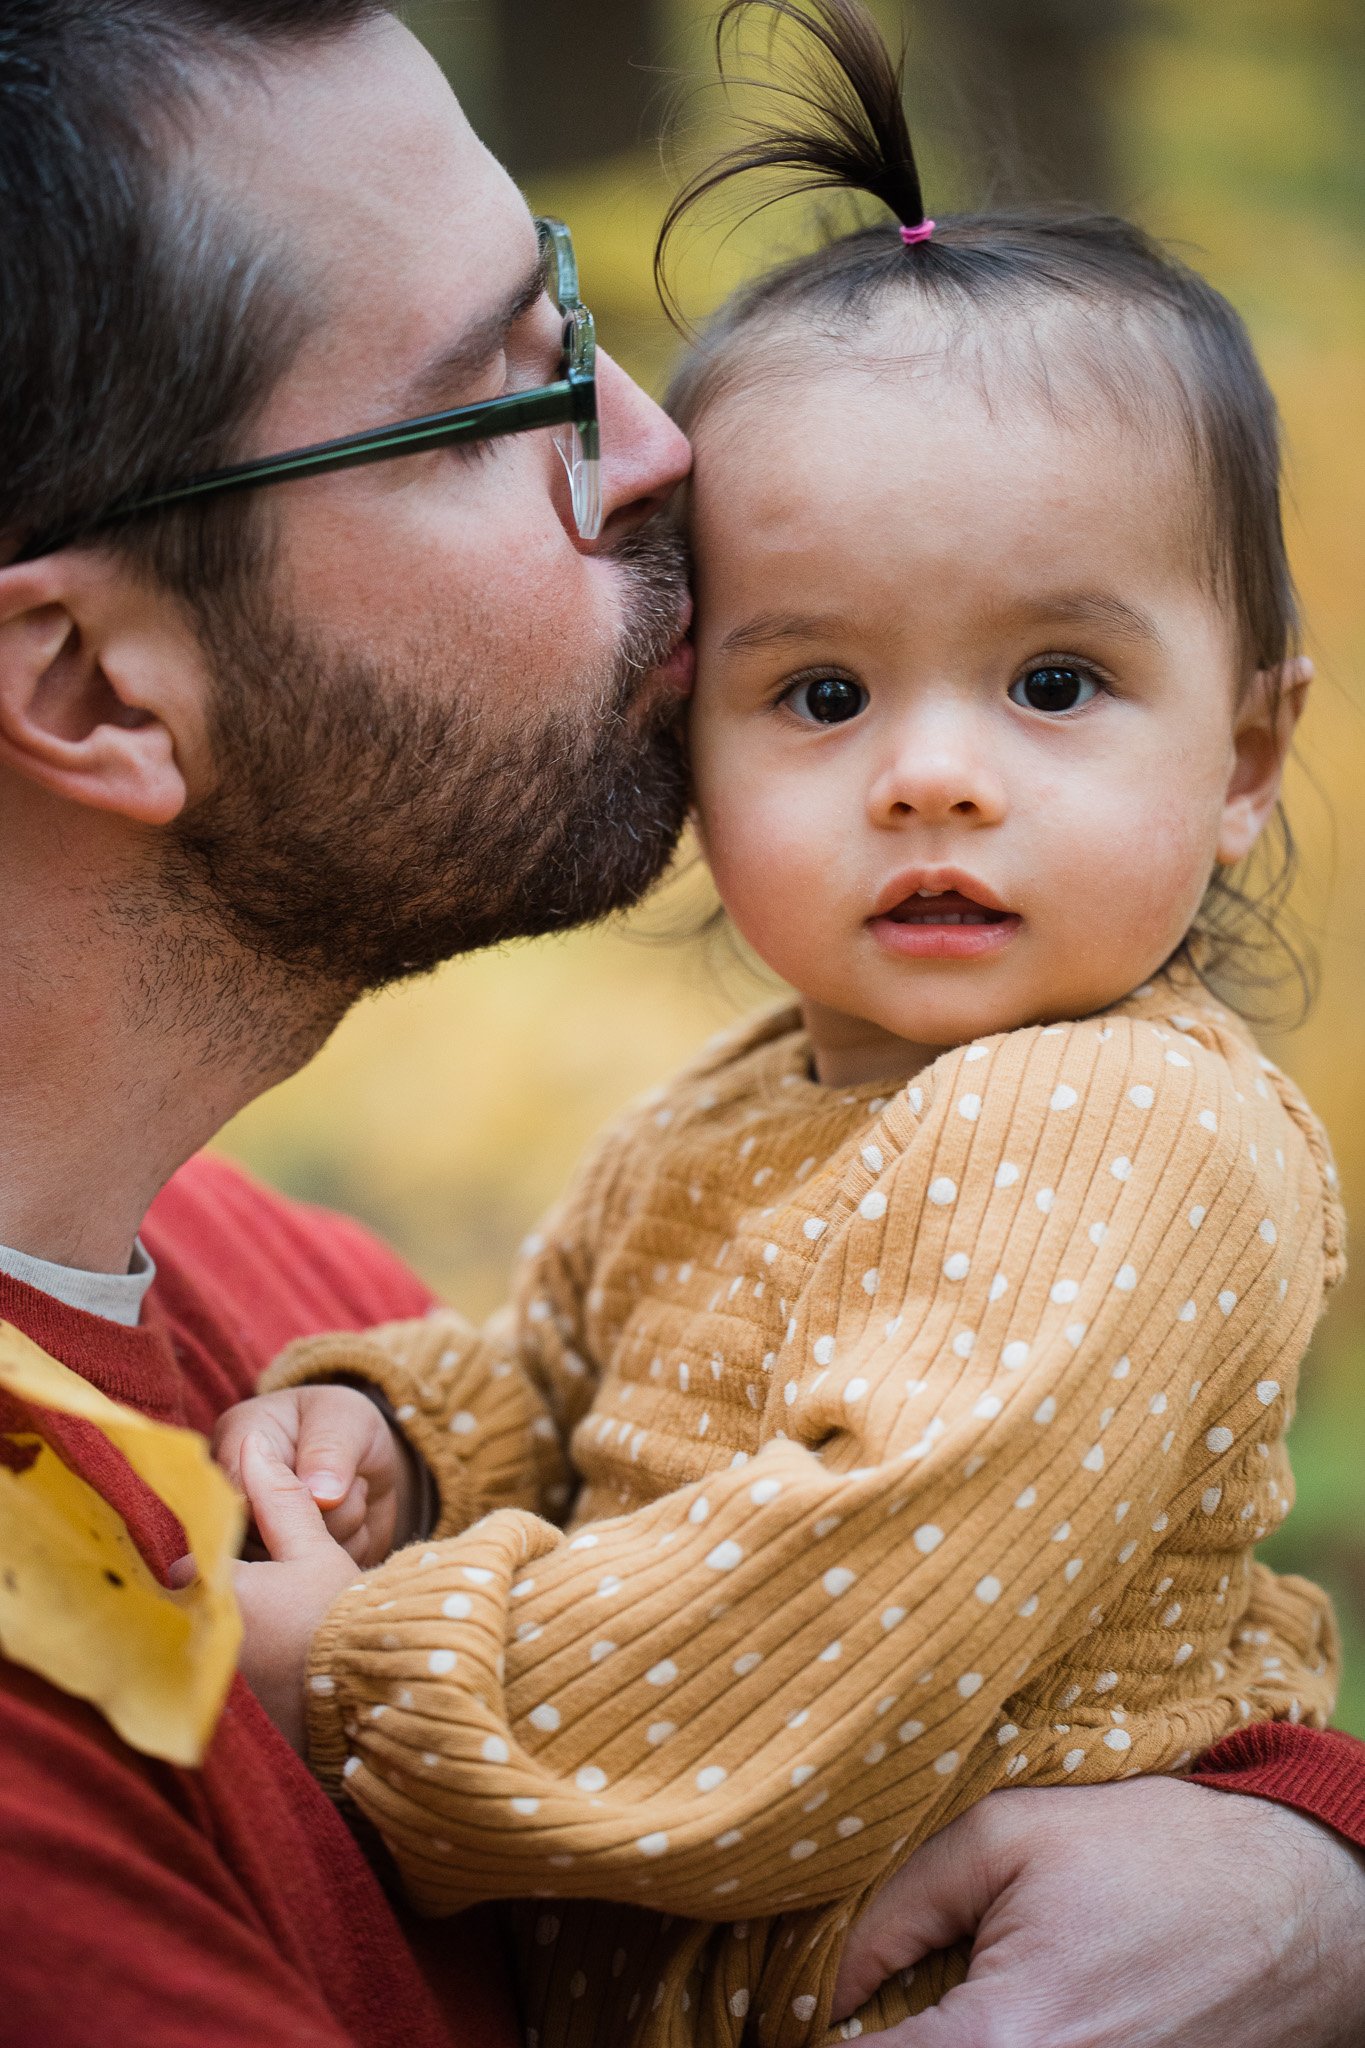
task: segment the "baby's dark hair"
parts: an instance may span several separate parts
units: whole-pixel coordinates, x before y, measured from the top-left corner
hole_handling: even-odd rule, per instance
[[[894,217],[829,237],[816,251],[785,262],[733,295],[690,348],[670,385],[668,410],[689,431],[721,396],[771,367],[774,352],[750,353],[764,336],[774,345],[797,322],[806,340],[835,351],[899,299],[925,309],[950,336],[1009,329],[1035,361],[1037,386],[1046,403],[1061,404],[1051,371],[1062,363],[1089,380],[1146,433],[1177,431],[1186,446],[1209,581],[1237,620],[1244,688],[1262,671],[1275,681],[1299,648],[1300,620],[1281,518],[1281,432],[1278,410],[1241,317],[1216,289],[1139,227],[1115,215],[1063,205],[940,215],[927,233],[926,210],[904,99],[905,56],[898,63],[861,0],[726,0],[715,42],[722,78],[728,75],[728,37],[751,16],[802,32],[804,59],[760,83],[781,109],[780,119],[750,125],[746,140],[689,181],[668,210],[656,248],[656,278],[672,310],[665,263],[676,229],[697,204],[746,172],[784,173],[783,194],[868,195]],[[1184,950],[1203,976],[1234,984],[1243,1007],[1248,988],[1283,980],[1286,961],[1307,1002],[1312,969],[1286,941],[1278,924],[1297,864],[1292,836],[1281,808],[1253,860],[1256,873],[1218,869]]]

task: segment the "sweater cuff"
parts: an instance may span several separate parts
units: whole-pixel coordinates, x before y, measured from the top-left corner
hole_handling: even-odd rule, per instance
[[[421,1533],[434,1539],[458,1535],[479,1519],[483,1511],[465,1462],[454,1449],[449,1432],[438,1427],[414,1400],[412,1376],[372,1338],[352,1333],[334,1333],[292,1342],[260,1380],[263,1394],[311,1384],[349,1384],[366,1393],[376,1388],[389,1404],[394,1421],[434,1484],[435,1500],[429,1528]]]
[[[347,1723],[347,1711],[336,1676],[336,1647],[353,1615],[364,1607],[367,1583],[363,1580],[347,1589],[329,1610],[315,1634],[309,1656],[307,1676],[307,1738],[309,1766],[334,1802],[341,1799],[351,1747]]]
[[[1280,1722],[1255,1725],[1235,1733],[1209,1751],[1189,1779],[1212,1788],[1259,1797],[1288,1806],[1329,1827],[1357,1847],[1365,1850],[1365,1744],[1343,1733]]]

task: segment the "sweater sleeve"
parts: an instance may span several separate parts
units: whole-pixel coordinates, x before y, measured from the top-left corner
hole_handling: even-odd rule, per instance
[[[754,1459],[569,1537],[526,1514],[496,1514],[455,1542],[399,1556],[340,1599],[317,1636],[312,1670],[314,1759],[379,1829],[426,1910],[530,1892],[613,1898],[711,1920],[815,1904],[871,1883],[962,1806],[1007,1779],[1032,1736],[1007,1711],[1025,1681],[1040,1689],[1106,1613],[1127,1601],[1145,1711],[1127,1716],[1102,1696],[1045,1736],[1044,1769],[1075,1783],[1173,1765],[1171,1713],[1200,1750],[1237,1721],[1226,1652],[1268,1502],[1258,1447],[1281,1435],[1298,1359],[1320,1308],[1325,1262],[1319,1163],[1272,1091],[1194,1039],[1119,1016],[1104,1023],[1026,1031],[946,1056],[892,1103],[833,1202],[776,1250],[793,1315],[769,1369],[765,1446]],[[1304,1668],[1261,1674],[1257,1709],[1324,1718],[1333,1682],[1319,1613],[1299,1626]],[[1151,1601],[1145,1576],[1162,1550],[1172,1559]]]
[[[1358,1848],[1365,1850],[1365,1743],[1341,1732],[1279,1722],[1255,1724],[1225,1739],[1202,1758],[1193,1779],[1209,1787],[1263,1798],[1290,1807],[1333,1829]]]
[[[478,1329],[452,1309],[435,1308],[425,1317],[392,1322],[361,1333],[341,1332],[305,1338],[288,1345],[262,1378],[261,1392],[324,1382],[351,1382],[380,1389],[396,1420],[434,1478],[437,1492],[436,1537],[454,1536],[494,1509],[521,1508],[558,1522],[570,1507],[574,1485],[568,1452],[569,1434],[591,1404],[599,1376],[584,1330],[590,1246],[614,1181],[619,1133],[611,1132],[597,1147],[541,1230],[525,1241],[518,1266],[513,1303]]]

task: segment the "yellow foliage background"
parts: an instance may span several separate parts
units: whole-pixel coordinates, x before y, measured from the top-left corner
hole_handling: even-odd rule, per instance
[[[1291,452],[1290,538],[1319,676],[1291,781],[1290,810],[1306,858],[1296,904],[1323,955],[1323,995],[1309,1022],[1271,1047],[1302,1082],[1333,1133],[1352,1216],[1365,1218],[1365,698],[1365,47],[1355,67],[1332,56],[1356,0],[1171,0],[1126,40],[1112,86],[1123,177],[1145,226],[1177,241],[1246,314],[1284,412]],[[248,1110],[225,1134],[225,1148],[278,1187],[356,1213],[397,1245],[442,1294],[475,1315],[500,1300],[515,1245],[559,1187],[589,1133],[626,1099],[666,1074],[711,1032],[763,996],[762,986],[696,931],[700,898],[694,877],[623,926],[455,963],[434,978],[361,1005],[310,1069]],[[1309,1370],[1295,1442],[1301,1504],[1272,1550],[1276,1560],[1328,1580],[1343,1612],[1350,1655],[1341,1723],[1365,1733],[1365,1325],[1365,1254],[1324,1328]],[[653,238],[677,171],[644,151],[580,168],[530,200],[571,220],[605,345],[658,391],[676,344],[655,303],[649,272]],[[683,269],[684,299],[694,312],[788,249],[797,227],[786,213],[731,238],[694,238]],[[463,82],[465,10],[426,0],[413,22]],[[679,72],[705,77],[707,8],[677,0],[675,50]],[[687,159],[728,130],[714,97],[693,109]],[[930,156],[929,190],[953,187],[955,166]]]

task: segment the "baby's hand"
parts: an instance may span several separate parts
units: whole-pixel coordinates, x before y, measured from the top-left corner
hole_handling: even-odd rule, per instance
[[[238,1453],[241,1480],[270,1559],[235,1566],[235,1590],[245,1629],[239,1668],[253,1692],[284,1735],[302,1755],[306,1748],[306,1674],[313,1635],[339,1594],[355,1582],[355,1565],[346,1551],[329,1537],[312,1492],[274,1451],[260,1428],[242,1438]]]
[[[259,1397],[231,1408],[220,1420],[212,1438],[215,1456],[230,1479],[251,1498],[241,1462],[244,1443],[253,1435],[302,1482],[323,1515],[327,1533],[362,1567],[376,1564],[414,1537],[419,1484],[414,1456],[374,1402],[352,1387],[314,1384]]]

